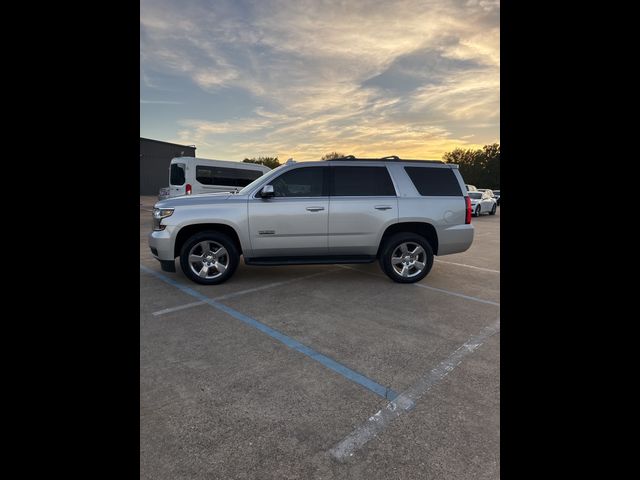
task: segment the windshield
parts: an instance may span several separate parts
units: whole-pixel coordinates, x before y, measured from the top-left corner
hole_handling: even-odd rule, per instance
[[[238,194],[246,194],[256,186],[260,182],[266,179],[272,178],[275,174],[279,173],[284,165],[281,165],[266,173],[252,182],[247,185],[238,192]],[[267,182],[264,184],[268,184],[268,180]]]
[[[476,192],[469,192],[468,194],[470,198],[475,199],[481,199],[482,197],[482,193]]]

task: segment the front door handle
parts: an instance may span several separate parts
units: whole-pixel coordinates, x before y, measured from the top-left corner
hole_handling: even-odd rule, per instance
[[[378,210],[387,210],[392,209],[392,206],[386,205],[378,205],[374,207],[374,208]]]
[[[306,210],[309,211],[313,212],[320,211],[324,210],[324,207],[318,206],[316,207],[306,207]]]

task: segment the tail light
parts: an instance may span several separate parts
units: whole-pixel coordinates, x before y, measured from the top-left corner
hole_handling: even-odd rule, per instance
[[[465,196],[466,207],[466,211],[465,224],[471,224],[472,213],[472,209],[470,197],[469,196]]]
[[[190,184],[186,184],[186,195],[191,195],[192,193],[192,186]]]

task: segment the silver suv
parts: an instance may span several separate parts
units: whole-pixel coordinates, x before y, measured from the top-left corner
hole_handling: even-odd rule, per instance
[[[368,263],[379,260],[382,269],[393,281],[412,284],[425,277],[432,267],[434,255],[445,255],[466,251],[472,244],[471,205],[464,182],[456,165],[435,161],[402,160],[395,156],[378,159],[366,159],[349,156],[333,160],[296,163],[291,161],[267,173],[237,192],[183,196],[157,202],[153,211],[153,230],[149,236],[150,250],[165,271],[175,272],[175,258],[179,257],[182,270],[194,282],[211,285],[222,283],[232,276],[242,256],[246,265],[266,265]]]

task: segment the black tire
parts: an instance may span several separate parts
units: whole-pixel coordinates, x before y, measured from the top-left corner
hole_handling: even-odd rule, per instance
[[[433,265],[434,257],[432,248],[428,241],[423,237],[414,233],[407,232],[405,233],[397,233],[386,240],[381,250],[379,261],[381,267],[385,274],[394,281],[400,283],[414,283],[423,279],[430,271]],[[395,270],[391,262],[391,258],[395,250],[399,248],[403,243],[420,245],[424,252],[424,258],[419,253],[418,258],[423,258],[424,268],[418,273],[413,276],[403,276]],[[413,271],[418,269],[414,266]]]
[[[479,217],[481,210],[481,208],[479,204],[474,211],[473,214],[474,217]]]
[[[204,231],[193,235],[183,244],[180,254],[180,264],[184,273],[188,278],[197,283],[207,285],[213,285],[222,283],[229,279],[235,271],[239,263],[239,253],[233,241],[227,235],[214,231]],[[221,255],[221,263],[227,261],[225,271],[218,275],[219,271],[217,267],[211,275],[217,275],[215,278],[204,278],[195,273],[192,269],[189,260],[190,253],[195,246],[204,242],[215,242],[226,249],[226,255]]]
[[[489,214],[491,215],[495,215],[496,214],[497,204],[494,204],[493,208],[492,209]]]

